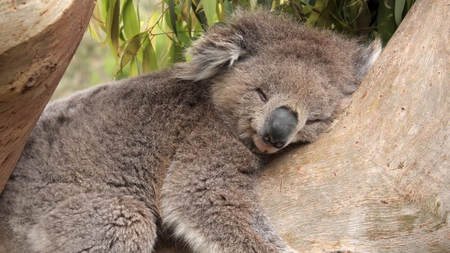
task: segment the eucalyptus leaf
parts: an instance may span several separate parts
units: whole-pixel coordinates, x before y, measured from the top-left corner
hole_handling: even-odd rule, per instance
[[[176,20],[176,16],[177,16],[175,12],[175,0],[169,0],[169,17],[172,31],[173,31],[176,37],[178,37],[177,28]]]
[[[119,56],[118,55],[119,41],[119,31],[120,9],[120,1],[118,0],[110,0],[109,8],[112,10],[108,10],[106,20],[106,27],[108,32],[107,34],[109,35],[106,40],[109,41],[113,51],[115,57]]]
[[[123,23],[123,30],[127,39],[130,39],[140,32],[139,20],[132,0],[125,0],[123,7],[122,13]]]
[[[193,4],[192,7],[193,10],[195,15],[201,26],[202,30],[206,30],[208,28],[207,19],[205,14],[204,11],[200,11],[200,10],[202,6],[202,2],[201,2],[197,4]]]
[[[133,58],[130,63],[129,72],[129,76],[138,76],[139,74],[139,65],[137,63],[137,59],[135,58]]]
[[[379,4],[377,19],[378,27],[378,31],[380,34],[384,42],[386,42],[391,38],[397,27],[397,26],[394,19],[394,11],[392,6],[394,6],[395,2],[395,0],[383,0],[384,4]]]
[[[160,0],[159,8],[147,17],[146,9],[139,13],[139,6],[140,0],[98,0],[97,4],[94,9],[89,31],[96,40],[102,41],[104,45],[108,44],[116,60],[117,79],[130,74],[146,72],[163,68],[174,63],[185,60],[182,53],[186,47],[202,33],[216,22],[222,22],[237,9],[241,8],[248,9],[264,7],[271,10],[275,14],[290,13],[296,20],[305,22],[307,26],[317,26],[341,32],[345,32],[350,36],[371,36],[378,32],[384,42],[388,41],[413,4],[416,0],[381,0],[375,1],[355,0],[229,0]]]
[[[158,62],[156,56],[156,54],[151,44],[150,44],[147,39],[146,45],[145,43],[144,51],[142,67],[144,73],[149,73],[147,72],[158,70]]]
[[[121,65],[120,67],[122,68],[130,61],[135,57],[137,53],[141,46],[141,42],[139,38],[139,35],[138,35],[125,44],[125,47],[124,52],[121,59]]]
[[[399,26],[403,18],[403,16],[402,14],[405,6],[406,0],[396,0],[395,2],[394,13],[395,21],[397,26]]]
[[[202,0],[203,8],[203,10],[205,14],[208,26],[209,27],[211,27],[212,26],[214,22],[214,18],[217,2],[217,0]]]

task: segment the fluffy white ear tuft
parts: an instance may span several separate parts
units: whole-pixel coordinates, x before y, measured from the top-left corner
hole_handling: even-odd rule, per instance
[[[178,78],[186,80],[197,81],[203,80],[211,78],[224,68],[230,68],[245,52],[241,46],[243,39],[241,35],[234,33],[227,32],[227,29],[221,27],[217,28],[213,27],[204,37],[193,43],[193,46],[187,51],[187,55],[192,60],[186,63],[180,64],[181,68],[177,74]]]
[[[358,58],[357,65],[356,65],[358,70],[357,75],[361,78],[363,78],[366,74],[370,68],[375,62],[379,56],[382,50],[382,45],[381,40],[378,36],[368,47],[361,50],[359,60]]]

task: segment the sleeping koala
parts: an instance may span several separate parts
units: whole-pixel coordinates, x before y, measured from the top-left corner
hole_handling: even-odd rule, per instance
[[[153,252],[155,243],[161,231],[171,231],[171,236],[185,242],[193,252],[211,253],[262,252],[295,252],[282,241],[262,211],[255,188],[257,176],[270,156],[293,142],[312,142],[326,129],[339,111],[342,100],[349,97],[380,53],[379,41],[365,47],[327,32],[306,28],[285,17],[278,17],[262,11],[236,14],[227,25],[213,27],[187,51],[192,60],[167,70],[88,89],[48,105],[30,136],[22,155],[0,199],[0,252]]]

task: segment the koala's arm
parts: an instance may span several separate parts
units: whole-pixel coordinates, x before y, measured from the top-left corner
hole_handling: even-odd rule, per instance
[[[257,158],[237,140],[230,136],[214,135],[214,130],[209,129],[192,133],[190,137],[179,148],[167,173],[162,190],[162,218],[164,223],[172,228],[176,236],[185,240],[194,252],[262,252],[296,252],[284,244],[272,227],[263,213],[258,203],[258,196],[255,191],[256,172],[261,166]]]

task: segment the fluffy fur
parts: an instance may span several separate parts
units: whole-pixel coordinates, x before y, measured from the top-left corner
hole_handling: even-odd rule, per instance
[[[366,47],[324,31],[305,28],[286,18],[273,16],[262,11],[254,13],[240,13],[225,26],[213,26],[188,52],[193,59],[168,70],[91,88],[55,102],[47,107],[29,138],[20,160],[0,198],[0,252],[152,252],[159,230],[173,231],[173,236],[185,241],[194,252],[210,253],[259,252],[294,252],[277,235],[258,204],[258,194],[255,190],[256,177],[263,167],[263,161],[271,158],[266,153],[274,153],[293,142],[310,142],[323,132],[336,115],[342,101],[354,91],[380,51],[379,42]]]

